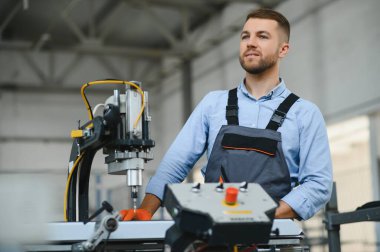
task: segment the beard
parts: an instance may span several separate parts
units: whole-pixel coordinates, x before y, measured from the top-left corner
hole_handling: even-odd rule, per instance
[[[243,69],[247,72],[251,74],[259,74],[264,72],[274,66],[277,62],[277,58],[275,55],[271,55],[265,58],[260,58],[257,64],[251,65],[250,65],[244,61],[244,56],[240,55],[239,57],[239,61]]]

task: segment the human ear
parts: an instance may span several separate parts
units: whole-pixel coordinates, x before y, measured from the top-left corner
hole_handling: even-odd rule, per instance
[[[279,58],[282,58],[286,56],[289,50],[289,44],[286,42],[285,42],[280,46],[279,53]]]

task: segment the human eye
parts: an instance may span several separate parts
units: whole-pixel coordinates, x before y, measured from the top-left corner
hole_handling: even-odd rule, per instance
[[[241,35],[241,40],[245,40],[249,38],[249,35],[245,33]]]
[[[261,39],[267,39],[270,38],[266,35],[259,35],[258,37]]]

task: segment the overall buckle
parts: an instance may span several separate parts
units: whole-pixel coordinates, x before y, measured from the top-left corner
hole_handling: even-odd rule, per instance
[[[278,124],[278,127],[279,125],[280,127],[285,119],[286,115],[287,114],[283,112],[276,109],[273,114],[271,118],[271,122],[272,121]]]

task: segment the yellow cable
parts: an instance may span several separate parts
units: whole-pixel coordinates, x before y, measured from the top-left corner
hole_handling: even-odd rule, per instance
[[[76,160],[70,172],[66,183],[64,203],[64,221],[66,222],[68,221],[67,214],[67,206],[68,192],[69,186],[73,172],[77,169],[76,168],[81,160],[84,154],[83,152]]]
[[[141,94],[142,100],[142,104],[140,112],[133,126],[135,130],[136,126],[137,128],[137,124],[141,117],[145,107],[145,99],[143,91],[139,86],[134,83],[128,81],[116,80],[103,80],[99,81],[95,81],[84,84],[81,88],[81,95],[86,107],[88,114],[90,120],[93,120],[93,115],[88,101],[84,92],[87,87],[93,85],[112,84],[116,84],[129,85],[137,89],[140,94]]]
[[[238,252],[238,246],[236,245],[234,245],[233,250],[234,252]]]

